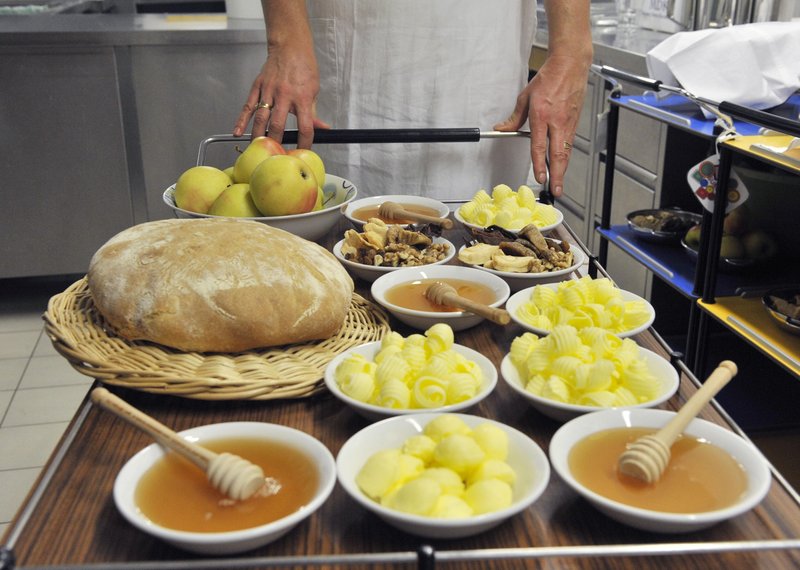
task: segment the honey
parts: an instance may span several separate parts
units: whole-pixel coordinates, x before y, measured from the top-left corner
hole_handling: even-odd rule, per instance
[[[400,217],[396,218],[387,218],[378,214],[380,204],[372,206],[367,206],[354,210],[351,215],[358,220],[367,221],[371,218],[378,218],[388,224],[414,224],[415,220]],[[438,211],[434,208],[424,206],[411,204],[400,204],[405,211],[429,216],[440,217]]]
[[[296,511],[311,501],[318,487],[320,476],[312,459],[299,449],[274,441],[255,438],[232,438],[203,442],[203,446],[217,452],[226,451],[240,456],[262,467],[266,477],[278,484],[269,486],[274,494],[260,493],[246,501],[233,501],[214,488],[203,471],[183,458],[171,452],[158,461],[145,473],[136,489],[134,499],[140,511],[153,522],[161,526],[177,530],[196,532],[223,532],[255,527],[280,519]]]
[[[596,433],[578,442],[569,454],[568,461],[570,470],[576,480],[592,491],[609,499],[635,507],[656,511],[675,513],[696,513],[712,511],[728,507],[736,503],[747,489],[747,476],[740,464],[727,452],[707,441],[683,435],[678,438],[671,448],[671,458],[667,468],[657,483],[649,484],[619,473],[617,469],[618,458],[627,445],[643,435],[655,433],[655,429],[643,428],[617,428]]]
[[[386,301],[397,306],[413,310],[431,312],[459,312],[463,309],[435,304],[425,297],[425,292],[429,286],[436,282],[444,283],[453,287],[460,296],[489,306],[497,300],[492,289],[485,285],[465,280],[445,278],[437,279],[422,279],[397,285],[387,290],[385,294]]]

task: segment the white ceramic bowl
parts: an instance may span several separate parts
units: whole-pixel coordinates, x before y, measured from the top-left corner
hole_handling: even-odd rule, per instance
[[[572,246],[571,250],[573,253],[573,262],[570,267],[553,271],[537,273],[520,273],[500,271],[488,268],[478,265],[467,264],[458,260],[468,266],[482,270],[498,276],[508,283],[511,292],[516,292],[539,284],[548,283],[556,283],[569,279],[569,275],[580,268],[584,264],[586,257],[582,249],[576,246]],[[463,250],[466,246],[462,246],[459,251]]]
[[[506,282],[499,277],[475,268],[450,265],[434,265],[415,268],[405,268],[385,274],[374,281],[371,288],[371,293],[374,300],[388,310],[400,321],[412,327],[422,330],[426,330],[433,325],[440,322],[448,324],[455,331],[464,330],[480,323],[485,318],[466,311],[438,312],[431,312],[408,309],[389,303],[385,296],[387,291],[397,285],[423,279],[455,279],[474,282],[484,285],[493,290],[496,300],[489,306],[500,307],[509,298],[510,290]]]
[[[355,347],[336,356],[326,367],[324,375],[324,381],[327,387],[334,396],[351,407],[362,416],[370,420],[377,420],[399,415],[406,415],[435,412],[454,412],[467,410],[487,397],[494,389],[497,383],[498,376],[496,367],[490,360],[480,353],[462,345],[454,344],[452,349],[472,361],[478,364],[483,374],[483,382],[477,394],[473,397],[465,401],[432,409],[419,408],[399,409],[388,408],[359,401],[342,392],[335,377],[336,370],[341,362],[353,354],[360,354],[369,360],[373,360],[380,348],[382,342],[376,341]]]
[[[684,433],[690,436],[706,440],[729,453],[743,468],[747,476],[748,484],[746,491],[736,504],[720,510],[697,513],[668,513],[633,507],[606,498],[586,488],[572,477],[568,463],[569,454],[575,444],[593,433],[610,429],[628,427],[661,428],[676,414],[670,411],[647,409],[630,409],[626,410],[609,410],[583,415],[563,425],[552,437],[549,448],[550,459],[554,469],[569,486],[607,516],[624,524],[646,531],[665,533],[680,533],[700,530],[739,515],[753,508],[764,498],[771,484],[771,476],[768,464],[761,453],[752,444],[725,428],[701,419],[693,419]]]
[[[326,182],[323,189],[327,200],[322,210],[301,214],[278,216],[269,216],[246,218],[240,218],[258,221],[289,232],[303,238],[313,241],[320,240],[334,227],[341,217],[343,209],[357,197],[357,188],[349,181],[333,175],[326,174]],[[164,190],[163,197],[164,203],[173,210],[177,218],[208,218],[219,217],[206,214],[200,214],[179,208],[175,203],[174,196],[175,184]]]
[[[288,516],[264,525],[236,531],[213,533],[179,531],[161,526],[147,519],[139,510],[134,500],[135,490],[143,474],[165,455],[163,448],[155,443],[138,452],[122,468],[115,481],[113,495],[116,506],[123,516],[136,528],[181,549],[202,554],[221,555],[239,553],[262,546],[277,540],[321,507],[333,490],[336,478],[334,457],[323,444],[311,436],[298,430],[280,425],[258,422],[231,422],[201,426],[180,432],[182,436],[195,442],[200,442],[235,437],[261,438],[272,441],[277,441],[301,450],[307,454],[316,466],[319,473],[319,485],[311,501],[306,505]]]
[[[471,427],[484,423],[491,423],[503,429],[509,436],[509,453],[507,461],[517,474],[513,490],[513,503],[505,509],[462,519],[440,519],[408,514],[387,508],[367,497],[355,484],[355,477],[368,458],[377,451],[400,447],[407,438],[421,434],[426,424],[442,414],[436,413],[427,413],[389,418],[370,425],[353,435],[342,447],[336,459],[338,481],[348,494],[363,507],[372,512],[394,527],[406,532],[431,539],[443,539],[460,538],[478,534],[496,526],[532,505],[542,493],[549,482],[550,468],[546,456],[539,446],[526,435],[510,427],[495,421],[473,415],[455,414]]]
[[[525,384],[518,371],[516,366],[511,362],[510,355],[506,355],[501,362],[501,374],[506,383],[518,394],[527,401],[538,411],[549,418],[562,422],[570,420],[580,415],[606,409],[601,407],[563,403],[536,395],[525,389]],[[660,381],[661,387],[658,396],[653,400],[632,406],[621,407],[617,409],[651,408],[661,405],[674,395],[679,386],[679,375],[673,366],[665,359],[650,350],[640,347],[640,357],[646,361],[648,368]]]
[[[334,255],[347,269],[353,276],[371,282],[385,274],[402,269],[402,267],[394,267],[372,266],[348,260],[343,255],[341,250],[344,239],[336,243],[332,249]],[[448,252],[445,258],[434,263],[416,267],[429,267],[435,265],[442,265],[448,263],[455,255],[455,246],[448,240],[440,237],[436,237],[432,239],[434,243],[448,244]]]
[[[363,198],[350,202],[343,211],[344,216],[357,228],[362,228],[366,221],[354,217],[353,213],[358,210],[365,207],[373,207],[388,201],[395,202],[402,205],[411,205],[428,207],[436,211],[438,216],[444,218],[448,217],[450,213],[449,207],[445,204],[435,199],[426,197],[400,194],[402,195],[386,195]]]
[[[530,299],[533,287],[515,292],[508,300],[506,306],[512,320],[525,329],[540,335],[547,335],[550,331],[532,326],[519,318],[516,313],[520,306],[528,302]],[[655,318],[655,310],[647,300],[631,292],[620,289],[621,299],[626,302],[631,301],[641,301],[645,303],[648,309],[649,315],[648,319],[641,325],[636,328],[614,334],[621,338],[625,338],[637,335],[646,330],[651,326]],[[539,286],[555,289],[559,286],[559,283],[547,283]]]
[[[554,229],[563,223],[563,213],[553,206],[546,204],[540,204],[540,206],[547,208],[552,208],[556,215],[556,221],[552,224],[540,227],[539,230],[543,233]],[[467,227],[475,229],[484,229],[484,227],[467,221],[460,214],[461,207],[455,210],[454,215],[455,219],[462,224]],[[517,230],[504,228],[513,233],[518,234],[520,229]]]

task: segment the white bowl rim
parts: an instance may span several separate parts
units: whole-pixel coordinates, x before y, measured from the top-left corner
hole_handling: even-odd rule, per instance
[[[343,178],[330,174],[326,174],[326,184],[328,180],[338,185],[345,183],[349,184],[346,195],[345,200],[337,204],[328,206],[320,210],[297,214],[278,216],[238,217],[235,219],[261,221],[259,222],[297,220],[309,217],[317,216],[323,213],[328,213],[334,210],[343,208],[356,199],[358,193],[357,188],[352,182]],[[162,198],[165,204],[176,212],[180,212],[191,217],[208,218],[221,218],[226,219],[230,216],[219,216],[194,212],[180,208],[175,204],[173,195],[176,184],[171,184],[162,194]]]
[[[470,272],[477,272],[483,276],[479,279],[488,279],[490,283],[494,283],[494,287],[487,285],[493,289],[502,291],[500,297],[488,306],[499,307],[509,299],[510,289],[507,283],[500,277],[472,267],[452,265],[428,265],[424,266],[402,268],[381,276],[372,283],[371,293],[375,301],[393,312],[411,316],[435,319],[448,320],[467,316],[471,317],[476,315],[465,311],[431,312],[409,309],[387,302],[384,294],[375,292],[375,287],[383,285],[389,277],[400,279],[403,272],[412,273],[419,270],[432,270],[436,272],[440,269],[468,275],[476,275]],[[460,279],[459,275],[439,275],[431,277]],[[397,284],[414,279],[410,278],[404,281],[398,281]]]
[[[450,214],[450,208],[443,202],[432,197],[403,194],[385,194],[387,195],[369,196],[363,197],[349,202],[342,212],[345,217],[352,222],[359,225],[365,225],[366,221],[353,217],[352,213],[359,208],[382,203],[386,201],[403,202],[414,205],[421,205],[430,207],[436,210],[443,218]]]
[[[343,402],[372,415],[390,416],[429,413],[450,413],[471,407],[489,396],[498,384],[498,370],[489,359],[478,351],[457,343],[453,343],[453,349],[470,359],[478,363],[484,373],[485,379],[481,389],[475,396],[465,401],[436,408],[418,408],[398,409],[388,408],[356,400],[342,392],[335,378],[335,369],[349,355],[356,352],[368,352],[374,355],[380,347],[382,341],[373,341],[349,349],[337,355],[326,367],[324,374],[324,383],[333,395]]]
[[[508,425],[489,418],[459,413],[449,413],[462,418],[469,417],[471,422],[492,424],[514,434],[518,438],[523,438],[530,443],[530,453],[534,461],[540,464],[541,475],[529,494],[501,510],[457,519],[442,519],[411,514],[387,508],[366,497],[354,483],[341,476],[339,457],[346,448],[353,445],[352,441],[363,431],[377,429],[389,422],[414,421],[421,427],[442,413],[430,412],[425,414],[393,416],[376,422],[355,433],[345,442],[337,455],[337,479],[348,495],[370,511],[383,516],[387,516],[407,524],[418,525],[424,527],[439,527],[462,528],[477,526],[510,518],[532,505],[542,494],[548,485],[551,474],[550,464],[542,448],[526,434]]]
[[[449,246],[448,253],[445,258],[436,262],[417,266],[402,266],[398,267],[384,266],[372,266],[348,260],[341,254],[341,249],[344,242],[344,238],[338,241],[332,248],[332,253],[342,264],[355,270],[372,271],[379,273],[387,273],[410,267],[427,267],[445,264],[454,258],[455,254],[455,248],[454,244],[445,238],[440,236],[433,237],[433,243],[446,244]]]
[[[553,468],[565,482],[569,486],[576,492],[610,510],[650,521],[675,524],[684,524],[688,527],[725,520],[748,511],[760,503],[769,490],[772,478],[767,461],[754,445],[722,426],[701,418],[694,418],[684,432],[690,436],[697,437],[696,433],[701,429],[712,430],[722,438],[737,438],[753,455],[755,468],[760,474],[748,474],[749,485],[745,497],[733,505],[720,509],[698,513],[674,513],[644,509],[614,501],[592,491],[579,483],[572,475],[566,463],[570,450],[563,441],[571,430],[575,430],[581,424],[595,421],[602,414],[612,417],[624,418],[619,425],[611,424],[601,429],[585,433],[584,437],[596,432],[619,427],[659,427],[667,422],[677,412],[648,408],[602,410],[579,416],[561,426],[554,434],[550,441],[549,456]],[[657,426],[641,425],[642,419],[664,419]],[[711,441],[741,463],[740,459],[721,445]]]
[[[527,280],[545,279],[567,275],[579,269],[586,260],[586,256],[581,248],[571,243],[571,250],[576,250],[578,254],[573,253],[573,264],[567,268],[538,273],[522,273],[501,271],[491,268],[487,268],[480,265],[467,263],[459,259],[459,262],[467,266],[483,270],[506,279]],[[458,249],[459,253],[468,246],[463,245]],[[554,240],[560,242],[563,240]]]
[[[245,541],[293,527],[316,511],[327,500],[334,488],[336,480],[335,460],[329,449],[314,437],[298,429],[278,424],[264,422],[232,421],[198,426],[178,432],[182,436],[208,437],[215,440],[226,436],[205,433],[221,426],[227,429],[255,430],[268,428],[277,434],[291,432],[293,436],[303,440],[306,444],[301,450],[310,456],[309,446],[324,458],[325,470],[330,470],[333,476],[325,479],[321,468],[319,487],[310,501],[299,509],[277,520],[254,527],[231,531],[208,533],[185,531],[162,526],[150,520],[143,515],[129,510],[121,495],[127,491],[121,488],[122,475],[136,468],[137,463],[148,460],[147,455],[154,455],[148,469],[159,459],[164,456],[165,452],[158,443],[153,443],[140,450],[127,461],[118,474],[113,487],[113,498],[117,509],[127,521],[140,530],[166,541],[190,544],[209,544],[213,545]],[[252,438],[277,439],[277,435],[270,436],[253,433],[242,437]],[[146,470],[135,478],[137,484],[143,474]]]
[[[550,231],[556,228],[562,224],[564,220],[563,212],[551,204],[545,204],[537,201],[538,204],[552,208],[556,213],[556,221],[555,223],[539,227],[540,232]],[[454,212],[454,216],[457,221],[468,227],[479,229],[484,229],[484,226],[478,225],[467,221],[461,216],[460,211],[462,206],[459,206]],[[517,234],[522,230],[520,229],[516,229],[503,228],[507,231]]]
[[[522,396],[539,404],[565,411],[583,414],[597,411],[635,409],[647,408],[657,406],[669,400],[678,390],[680,383],[680,378],[676,370],[666,359],[649,349],[639,346],[640,352],[648,362],[657,361],[662,361],[668,365],[664,368],[670,370],[670,376],[665,379],[659,378],[665,390],[654,399],[649,401],[629,406],[602,407],[565,403],[542,397],[527,391],[521,384],[518,371],[510,358],[510,354],[506,354],[501,361],[501,375],[510,388]],[[513,371],[513,378],[509,378],[508,369]]]
[[[555,290],[565,281],[553,283],[543,283],[520,290],[511,295],[507,301],[506,307],[512,320],[523,328],[527,330],[543,336],[550,334],[550,330],[541,329],[533,326],[523,321],[516,315],[516,311],[521,304],[529,300],[534,288],[537,287],[547,287]],[[626,338],[634,336],[643,332],[649,328],[653,323],[655,319],[655,309],[646,299],[634,293],[621,288],[617,288],[620,292],[623,301],[641,301],[645,303],[649,311],[649,317],[647,321],[638,327],[624,331],[611,333],[620,338]]]

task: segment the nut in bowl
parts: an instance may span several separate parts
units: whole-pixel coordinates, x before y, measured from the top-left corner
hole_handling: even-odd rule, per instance
[[[447,323],[454,331],[464,330],[478,324],[484,320],[485,316],[464,310],[442,306],[429,301],[424,294],[428,288],[435,283],[450,285],[462,296],[495,310],[504,304],[509,296],[510,290],[506,282],[499,277],[475,268],[446,265],[435,265],[400,269],[384,275],[375,280],[371,288],[372,295],[376,302],[385,308],[400,321],[419,330],[426,330],[438,322]]]
[[[388,202],[393,202],[414,213],[441,218],[447,218],[450,213],[449,206],[437,200],[428,197],[407,195],[383,195],[363,198],[351,202],[344,208],[343,214],[356,228],[360,228],[371,218],[380,218],[386,223],[403,225],[417,223],[411,219],[395,219],[383,218],[378,215],[378,211],[381,205]]]
[[[357,198],[357,189],[353,183],[337,176],[326,174],[325,179],[325,184],[322,189],[324,198],[322,208],[318,210],[300,214],[272,216],[244,217],[240,219],[251,219],[289,232],[312,241],[320,240],[333,228],[342,216],[341,209]],[[179,208],[175,201],[175,184],[164,190],[163,200],[166,205],[171,208],[177,218],[195,218],[218,217],[207,214],[202,214]]]
[[[559,326],[548,336],[540,338],[531,333],[525,333],[512,341],[511,350],[501,362],[501,374],[506,383],[540,413],[556,421],[564,422],[583,414],[610,408],[639,408],[659,406],[673,396],[679,385],[679,375],[668,361],[651,351],[640,347],[632,339],[621,339],[601,329],[584,329],[578,333],[573,327]]]
[[[666,471],[659,481],[650,485],[617,473],[617,461],[627,442],[635,440],[640,434],[659,430],[676,414],[667,410],[634,409],[630,410],[609,410],[583,415],[561,426],[550,441],[550,459],[554,469],[570,487],[600,511],[620,523],[646,531],[662,533],[682,533],[700,530],[743,514],[758,505],[767,493],[771,484],[769,465],[760,452],[750,443],[722,426],[697,418],[692,421],[672,448],[672,456]]]
[[[655,310],[649,302],[635,294],[618,288],[607,278],[594,279],[587,276],[581,278],[539,285],[518,291],[508,299],[506,307],[512,320],[527,330],[545,336],[557,325],[566,324],[576,328],[599,327],[613,333],[621,338],[631,337],[644,331],[651,326],[655,318]]]
[[[270,492],[241,502],[242,508],[235,504],[221,504],[222,495],[211,487],[204,473],[187,462],[180,461],[155,443],[138,452],[123,466],[115,481],[113,495],[118,510],[136,528],[181,549],[201,554],[224,555],[247,551],[277,540],[321,507],[333,490],[336,478],[334,459],[326,447],[313,437],[293,428],[261,422],[229,422],[198,427],[184,431],[180,434],[214,450],[219,446],[261,466],[270,483]],[[303,478],[292,473],[292,464],[303,471]],[[282,507],[274,501],[278,495],[287,500]]]
[[[327,388],[340,400],[370,421],[398,415],[426,413],[431,411],[444,412],[463,411],[477,404],[491,393],[497,382],[497,370],[490,360],[478,352],[453,342],[452,329],[442,323],[432,326],[424,335],[416,334],[403,338],[399,333],[393,332],[380,341],[365,344],[347,351],[334,358],[326,368],[324,378]]]
[[[406,532],[428,538],[448,539],[472,536],[493,528],[531,506],[546,488],[550,474],[549,464],[542,449],[526,435],[502,423],[480,417],[462,414],[425,413],[390,418],[374,423],[353,435],[342,447],[337,457],[337,475],[339,482],[352,499],[394,527]],[[402,470],[402,481],[386,481],[376,473],[370,473],[369,462],[376,454],[403,462],[407,469]],[[397,492],[388,495],[381,501],[366,494],[377,496],[388,490],[387,485],[398,484]],[[459,443],[474,453],[456,453]],[[492,472],[492,482],[474,485]],[[504,445],[489,445],[485,442],[500,438]],[[414,493],[416,487],[430,492]],[[495,459],[503,451],[506,459]],[[455,462],[460,466],[443,467]],[[458,425],[458,434],[451,430]],[[481,445],[490,449],[486,453]]]

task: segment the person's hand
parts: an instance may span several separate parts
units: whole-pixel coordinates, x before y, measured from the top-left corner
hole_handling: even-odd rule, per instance
[[[248,96],[233,130],[235,136],[243,135],[252,117],[251,139],[266,134],[281,143],[286,126],[287,118],[290,112],[297,117],[299,148],[311,148],[315,128],[330,128],[327,124],[316,117],[315,103],[319,88],[319,81],[316,63],[313,56],[309,59],[299,52],[281,49],[271,49],[262,70],[253,83]]]
[[[537,181],[543,184],[547,179],[546,157],[549,151],[549,189],[555,198],[563,193],[564,177],[568,164],[579,117],[587,86],[589,64],[586,60],[563,55],[551,55],[544,63],[539,71],[518,96],[514,110],[506,120],[494,126],[497,131],[517,131],[529,120],[531,135],[531,154],[534,175]]]

